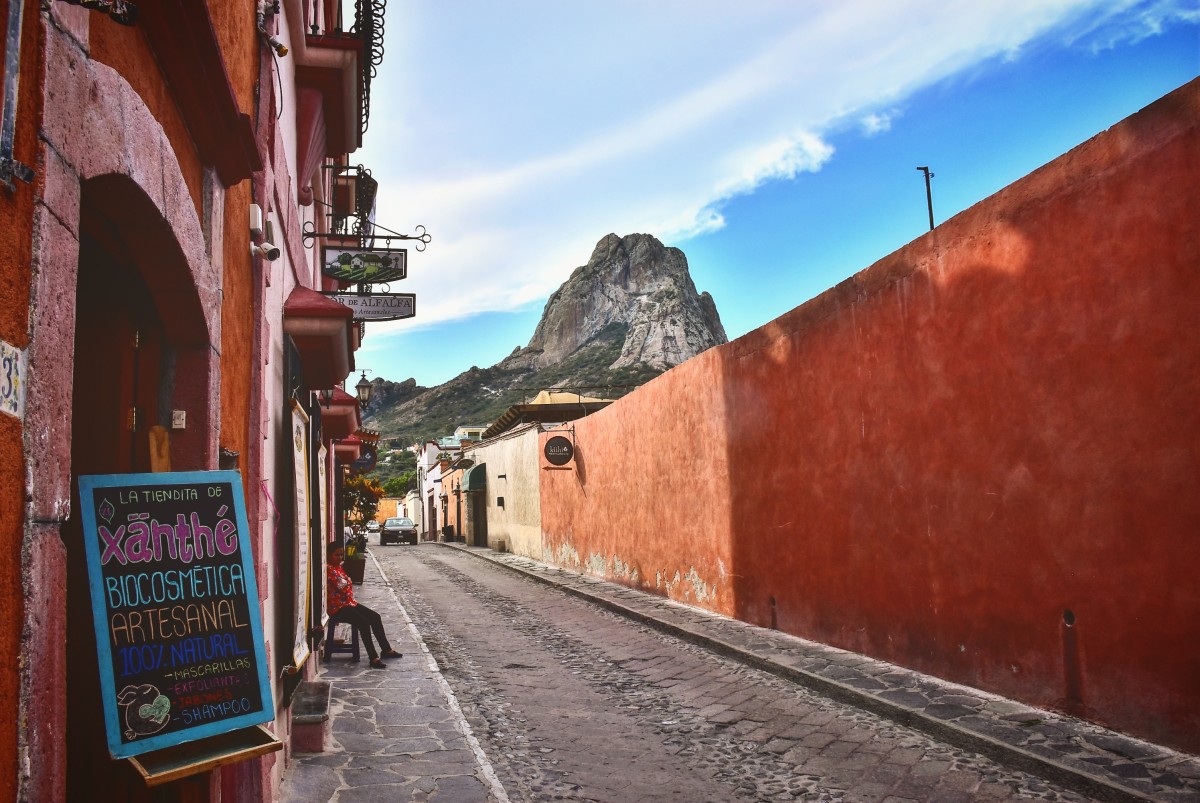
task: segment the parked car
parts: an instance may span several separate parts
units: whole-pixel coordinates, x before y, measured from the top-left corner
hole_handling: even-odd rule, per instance
[[[387,518],[380,530],[380,544],[384,545],[392,542],[416,544],[418,539],[417,527],[411,519],[404,517]]]
[[[372,520],[367,523],[366,528],[368,533],[377,533],[380,529],[380,525],[378,521]]]

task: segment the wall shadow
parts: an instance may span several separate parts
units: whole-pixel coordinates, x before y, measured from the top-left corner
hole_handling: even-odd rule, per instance
[[[1200,651],[1188,634],[1200,611],[1192,577],[1200,560],[1197,434],[1200,430],[1200,344],[1192,333],[1200,316],[1200,242],[1196,97],[1200,84],[1194,83],[951,220],[847,281],[719,351],[729,454],[771,456],[760,469],[730,477],[735,616],[1032,703],[1078,714],[1194,753],[1200,745],[1200,691],[1194,682]]]

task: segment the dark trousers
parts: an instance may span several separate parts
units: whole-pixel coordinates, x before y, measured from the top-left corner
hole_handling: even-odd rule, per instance
[[[330,616],[331,621],[348,623],[357,631],[371,661],[376,660],[379,656],[371,637],[372,632],[379,644],[381,650],[387,652],[392,648],[385,634],[380,615],[372,609],[360,603],[352,606],[346,606]]]

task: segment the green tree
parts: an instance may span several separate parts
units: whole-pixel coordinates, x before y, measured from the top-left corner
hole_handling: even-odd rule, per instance
[[[384,488],[376,480],[360,475],[353,475],[346,479],[342,486],[341,497],[341,503],[347,520],[362,524],[373,518],[378,510],[379,502],[385,493]]]
[[[388,497],[393,498],[404,497],[410,490],[415,490],[417,486],[418,474],[415,469],[402,472],[398,475],[390,477],[382,483]]]

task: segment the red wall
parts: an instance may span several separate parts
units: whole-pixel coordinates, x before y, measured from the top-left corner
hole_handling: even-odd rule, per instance
[[[1200,591],[1200,336],[1200,81],[1193,82],[783,317],[723,347],[711,350],[576,425],[580,471],[545,473],[541,502],[548,551],[566,565],[591,565],[618,579],[654,590],[656,571],[694,568],[699,582],[672,587],[675,598],[1043,706],[1054,707],[1193,752],[1200,750]],[[633,582],[617,561],[641,569]],[[694,593],[696,587],[717,589],[707,600]]]
[[[203,167],[188,129],[180,113],[174,91],[165,80],[158,66],[142,26],[127,26],[115,24],[99,13],[89,16],[88,42],[91,59],[111,66],[132,86],[162,126],[174,149],[174,153],[188,186],[197,215],[202,215]]]
[[[26,464],[23,453],[24,423],[16,418],[0,412],[0,612],[0,620],[9,623],[0,638],[0,701],[0,770],[0,800],[14,800],[18,794],[18,730],[20,726],[20,676],[16,669],[20,663],[21,623],[25,619],[23,584],[27,540],[24,529]],[[0,340],[22,350],[28,349],[31,248],[29,233],[32,226],[35,187],[14,179],[15,191],[0,188]],[[14,138],[14,158],[35,170],[35,183],[43,180],[39,170],[37,133],[41,112],[39,22],[37,10],[26,3],[20,41],[21,72]],[[8,20],[9,0],[0,0],[0,19]],[[0,58],[4,57],[5,43],[0,40]]]

